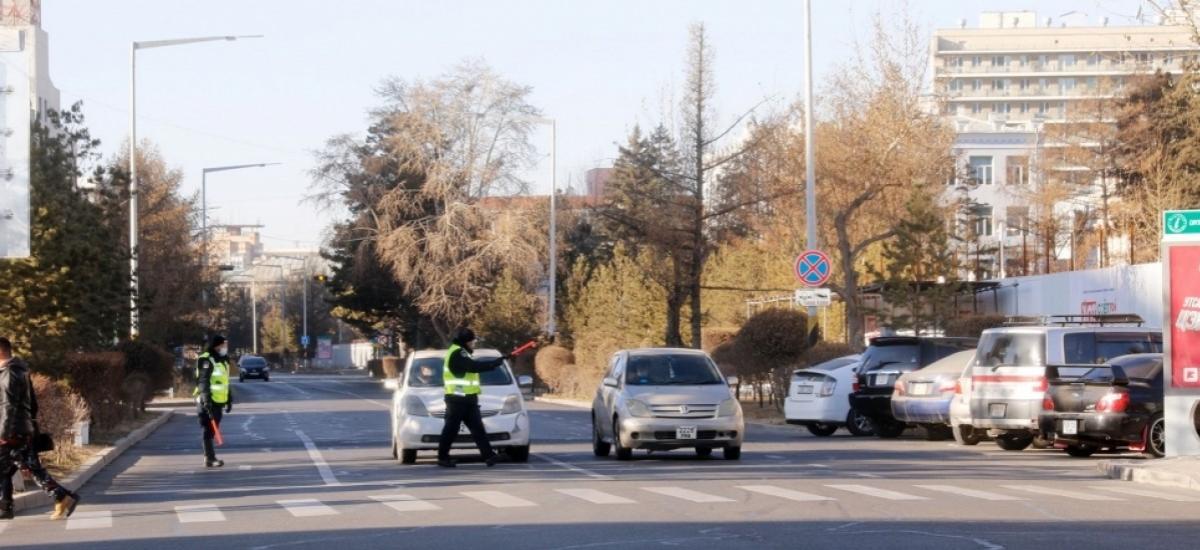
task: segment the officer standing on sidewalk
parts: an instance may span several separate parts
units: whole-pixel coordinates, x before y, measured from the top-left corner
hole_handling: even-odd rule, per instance
[[[203,429],[203,449],[205,457],[205,466],[209,468],[221,468],[225,463],[216,457],[213,441],[223,417],[223,413],[230,413],[232,409],[232,391],[230,385],[230,373],[227,341],[223,336],[215,335],[205,353],[201,354],[198,359],[196,374],[196,388],[194,394],[197,398],[199,422]]]
[[[490,371],[500,367],[509,356],[486,360],[477,360],[473,358],[475,335],[470,328],[462,328],[455,336],[444,360],[443,370],[446,410],[444,427],[439,440],[437,466],[451,468],[457,466],[450,458],[451,447],[457,436],[461,425],[466,425],[488,467],[494,466],[498,461],[498,457],[493,451],[484,426],[479,406],[479,396],[481,392],[480,373]]]

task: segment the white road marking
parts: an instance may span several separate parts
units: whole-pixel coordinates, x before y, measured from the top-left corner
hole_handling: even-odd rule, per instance
[[[239,465],[238,469],[242,471],[248,471],[252,470],[252,465]]]
[[[293,431],[301,440],[306,448],[310,458],[318,470],[323,481],[329,486],[337,486],[341,485],[316,446],[310,438],[298,429]]]
[[[1055,489],[1033,485],[1006,485],[1002,487],[1016,490],[1038,494],[1053,496],[1059,496],[1078,500],[1091,501],[1120,501],[1124,499],[1109,496]]]
[[[881,477],[880,475],[869,473],[859,472],[855,472],[851,474],[857,477],[876,479]]]
[[[194,523],[221,522],[226,520],[225,516],[215,504],[200,504],[198,505],[176,506],[175,509],[180,523]]]
[[[832,467],[831,466],[823,464],[814,463],[810,463],[808,464],[804,464],[800,465],[803,466],[813,468],[829,469]]]
[[[642,490],[662,495],[698,503],[718,503],[735,502],[733,499],[699,492],[678,487],[643,487]]]
[[[289,513],[295,517],[312,517],[334,515],[339,514],[336,510],[326,505],[315,499],[298,499],[294,500],[281,500],[276,502],[285,508]]]
[[[96,529],[110,528],[113,526],[112,515],[112,511],[84,511],[74,513],[67,521],[66,530],[73,530]]]
[[[785,460],[787,459],[783,456],[779,455],[766,455],[766,458],[774,460]]]
[[[1136,488],[1129,487],[1092,486],[1095,489],[1129,495],[1146,497],[1177,502],[1200,502],[1200,496],[1183,495],[1173,494]]]
[[[928,498],[909,494],[892,491],[863,485],[848,484],[825,485],[831,488],[845,491],[888,500],[903,501],[928,500]]]
[[[533,502],[498,491],[472,491],[459,493],[464,496],[484,503],[497,508],[533,507],[537,505]]]
[[[442,509],[441,507],[429,502],[418,499],[410,495],[404,494],[398,494],[394,495],[389,495],[371,496],[370,498],[379,502],[397,511],[402,512],[433,511]]]
[[[602,491],[590,489],[556,489],[556,492],[587,501],[596,504],[635,504],[636,502],[632,500],[607,493]]]
[[[582,474],[597,480],[614,480],[611,476],[597,473],[568,463],[543,454],[533,454],[534,457],[571,471]]]
[[[915,485],[915,487],[935,491],[991,501],[1023,501],[1024,499],[1018,497],[996,493],[971,489],[962,488],[949,485]]]
[[[826,501],[837,500],[830,497],[786,489],[778,487],[766,485],[752,485],[750,486],[738,486],[738,488],[748,491],[781,498],[800,502],[817,501]]]

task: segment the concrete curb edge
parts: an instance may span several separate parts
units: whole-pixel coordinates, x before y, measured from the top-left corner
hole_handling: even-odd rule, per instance
[[[85,485],[88,481],[131,447],[144,439],[168,421],[173,415],[174,411],[169,409],[162,412],[158,417],[122,438],[113,445],[102,450],[90,458],[69,476],[59,481],[62,485],[77,491]],[[15,495],[14,502],[14,510],[18,512],[24,510],[48,506],[53,503],[52,497],[39,489]]]
[[[580,400],[542,397],[538,396],[533,401],[581,409],[590,409],[592,405],[591,402]]]
[[[1096,466],[1102,474],[1112,479],[1134,482],[1143,484],[1186,489],[1200,491],[1200,482],[1193,476],[1181,473],[1154,469],[1138,464],[1113,461],[1103,461]]]

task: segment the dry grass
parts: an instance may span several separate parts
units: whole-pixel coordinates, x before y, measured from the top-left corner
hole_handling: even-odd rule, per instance
[[[122,422],[112,430],[92,433],[92,443],[81,447],[72,445],[63,447],[41,455],[42,463],[55,479],[62,479],[77,469],[91,457],[114,443],[121,438],[144,426],[157,417],[157,413],[140,413]]]
[[[745,421],[764,424],[781,425],[786,425],[784,414],[775,406],[769,403],[764,403],[760,406],[756,400],[750,399],[743,399],[741,402]]]

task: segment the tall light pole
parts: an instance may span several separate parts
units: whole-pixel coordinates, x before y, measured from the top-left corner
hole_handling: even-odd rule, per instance
[[[242,35],[238,36],[218,36],[135,42],[131,42],[130,69],[130,141],[129,145],[130,181],[129,199],[130,203],[130,275],[131,279],[130,314],[130,339],[136,338],[139,330],[138,294],[139,290],[138,272],[138,184],[136,166],[137,135],[136,130],[136,55],[138,50],[214,41],[233,41],[242,38],[258,38],[262,35]]]
[[[815,146],[813,142],[813,121],[814,117],[813,100],[812,35],[812,11],[811,0],[804,0],[805,12],[804,38],[805,46],[805,88],[804,92],[805,110],[804,119],[806,183],[806,233],[807,249],[816,250],[819,246],[816,212],[815,175]],[[814,319],[818,309],[812,306],[808,310],[809,319]]]

